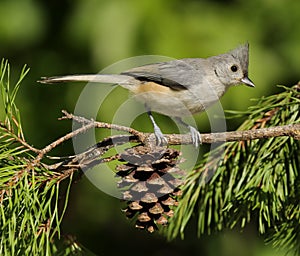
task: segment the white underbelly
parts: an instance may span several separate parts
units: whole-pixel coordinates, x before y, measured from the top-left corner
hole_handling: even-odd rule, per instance
[[[188,91],[172,91],[172,93],[149,92],[145,92],[134,95],[138,100],[144,103],[153,111],[169,116],[178,117],[182,117],[187,116],[204,111],[208,107],[217,101],[218,101],[218,97],[215,95],[205,95],[208,97],[201,97],[201,95],[197,96]]]

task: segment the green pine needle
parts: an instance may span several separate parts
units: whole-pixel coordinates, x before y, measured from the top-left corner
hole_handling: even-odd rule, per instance
[[[20,77],[15,85],[11,86],[10,81],[10,67],[7,60],[2,60],[0,68],[0,84],[3,108],[5,112],[4,122],[0,122],[0,255],[52,255],[58,253],[57,244],[59,244],[60,251],[65,253],[59,255],[70,255],[82,252],[82,247],[74,241],[70,242],[69,239],[62,238],[60,231],[61,222],[66,209],[73,176],[72,174],[68,176],[48,170],[40,164],[32,168],[28,168],[28,164],[34,160],[36,153],[26,146],[24,139],[21,123],[20,113],[15,103],[18,90],[22,82],[29,70],[25,65],[21,72]]]
[[[170,240],[180,235],[183,239],[186,226],[193,217],[198,218],[198,235],[207,234],[225,229],[239,228],[243,229],[249,222],[256,223],[259,234],[264,235],[267,241],[277,247],[292,249],[296,252],[300,253],[300,213],[299,209],[300,187],[300,142],[290,137],[279,137],[275,138],[238,142],[231,142],[225,143],[225,151],[220,161],[217,156],[224,145],[214,151],[215,156],[207,166],[208,155],[203,159],[196,170],[189,175],[183,188],[183,193],[179,206],[175,211],[175,215],[167,229],[167,235]],[[283,91],[279,94],[261,98],[246,112],[226,112],[237,118],[247,118],[237,130],[249,130],[254,127],[258,128],[300,123],[299,109],[300,97],[300,89],[298,85],[291,88],[281,86]],[[206,183],[204,177],[206,172],[214,172],[213,178]]]
[[[178,236],[184,237],[186,229],[192,218],[197,218],[197,225],[198,235],[209,234],[227,229],[239,228],[244,229],[249,222],[256,223],[258,234],[263,235],[267,241],[276,247],[290,249],[300,254],[300,208],[299,204],[300,192],[300,142],[290,137],[277,137],[277,138],[225,143],[225,152],[222,151],[224,145],[205,156],[194,171],[188,175],[185,184],[182,188],[183,194],[174,216],[166,230],[168,238],[173,239]],[[0,67],[0,88],[5,118],[0,124],[0,255],[90,255],[90,253],[71,237],[63,236],[60,231],[60,226],[67,207],[73,176],[47,169],[43,164],[29,165],[34,162],[39,151],[29,146],[24,139],[21,123],[20,113],[15,103],[18,90],[29,70],[25,65],[15,86],[10,86],[10,67],[7,60],[2,60]],[[299,123],[300,119],[299,111],[300,95],[299,85],[290,88],[282,86],[281,93],[256,100],[254,105],[245,112],[227,112],[230,118],[241,118],[246,119],[238,130],[248,130],[254,128],[268,127]],[[216,156],[222,154],[221,159]]]

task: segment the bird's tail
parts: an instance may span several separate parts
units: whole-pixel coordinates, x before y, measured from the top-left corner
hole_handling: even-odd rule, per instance
[[[37,82],[48,84],[50,84],[68,82],[91,82],[106,83],[117,84],[129,89],[128,87],[133,86],[136,84],[137,80],[130,76],[125,75],[113,74],[92,74],[88,75],[71,75],[61,76],[47,77],[43,77]]]

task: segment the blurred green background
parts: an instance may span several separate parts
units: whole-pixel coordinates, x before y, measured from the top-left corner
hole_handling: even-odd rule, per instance
[[[174,58],[195,57],[205,57],[226,52],[247,41],[250,43],[250,60],[249,75],[256,85],[255,89],[242,86],[230,90],[222,100],[224,109],[244,110],[253,103],[251,99],[279,91],[276,84],[291,86],[299,81],[300,53],[300,24],[299,19],[300,1],[290,0],[255,0],[249,1],[201,0],[150,0],[55,0],[51,1],[25,0],[0,0],[0,57],[8,59],[12,67],[12,81],[16,81],[21,67],[26,63],[31,69],[20,90],[17,102],[23,117],[23,126],[28,143],[40,148],[71,130],[71,122],[57,120],[62,109],[73,110],[84,84],[67,84],[62,86],[40,85],[36,81],[42,76],[82,73],[95,73],[119,60],[139,55],[162,55]],[[262,239],[257,238],[254,223],[243,233],[229,231],[224,233],[196,239],[196,233],[192,222],[184,241],[179,240],[168,243],[159,234],[151,235],[136,231],[121,212],[119,200],[111,197],[96,189],[84,176],[73,188],[69,207],[63,227],[63,233],[76,235],[79,241],[98,255],[187,255],[276,255],[275,250],[263,245]],[[57,154],[64,155],[72,153],[71,143],[66,143],[58,149]],[[146,121],[141,126],[145,130],[150,131],[150,123]],[[229,129],[234,129],[239,124],[235,122],[228,122]],[[120,90],[116,100],[124,98],[125,90]],[[207,124],[198,124],[201,131],[207,129]],[[106,111],[111,113],[114,108],[113,101]],[[163,129],[168,126],[161,117]],[[196,116],[198,121],[203,117]]]

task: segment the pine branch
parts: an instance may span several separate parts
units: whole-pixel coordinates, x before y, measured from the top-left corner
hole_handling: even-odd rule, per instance
[[[113,161],[119,158],[117,156],[105,158],[100,157],[111,148],[128,142],[141,143],[148,147],[152,148],[156,147],[155,135],[152,133],[146,133],[138,131],[132,128],[123,126],[90,120],[80,116],[76,116],[63,110],[64,116],[59,120],[69,119],[82,124],[82,127],[75,130],[56,140],[44,148],[38,151],[38,155],[33,162],[27,165],[27,170],[31,169],[38,165],[44,156],[60,144],[92,128],[102,128],[127,132],[133,135],[117,135],[106,138],[102,141],[91,147],[84,152],[75,156],[67,157],[70,161],[65,161],[45,166],[50,169],[55,170],[64,167],[69,175],[78,169],[86,168],[90,168],[101,163]],[[300,136],[300,124],[291,124],[276,127],[262,128],[243,131],[237,131],[217,133],[211,133],[201,134],[202,139],[202,143],[208,143],[242,141],[271,138],[283,136],[288,136],[299,140]],[[192,140],[190,134],[165,134],[169,145],[183,145],[192,144]],[[48,157],[54,159],[61,159],[53,157]],[[73,168],[70,173],[69,168]]]
[[[134,136],[118,135],[109,137],[91,148],[87,150],[89,152],[98,148],[112,146],[110,147],[129,142],[139,142],[147,145],[152,144],[151,147],[155,147],[155,135],[152,133],[144,133],[128,127],[91,120],[89,120],[83,117],[73,115],[63,110],[64,115],[61,119],[70,119],[83,124],[83,126],[69,133],[53,142],[41,150],[34,150],[39,153],[32,165],[29,167],[31,168],[38,164],[44,156],[60,144],[76,136],[81,133],[83,133],[92,128],[104,128],[131,133]],[[289,136],[298,140],[300,139],[300,124],[290,124],[281,126],[248,130],[246,131],[237,131],[217,133],[207,133],[201,134],[202,143],[230,142],[237,141],[243,141],[259,139],[264,139],[283,136]],[[183,145],[192,144],[192,140],[190,134],[165,134],[169,145]],[[25,145],[27,143],[21,142]],[[87,155],[87,152],[83,153]]]
[[[42,164],[33,168],[28,168],[28,165],[32,165],[36,155],[41,151],[31,146],[25,141],[22,129],[20,114],[15,102],[16,95],[19,87],[28,70],[25,65],[20,75],[20,78],[14,86],[10,86],[10,68],[8,62],[3,60],[0,66],[0,85],[3,107],[5,111],[5,117],[3,122],[0,122],[0,204],[1,208],[0,215],[0,239],[1,243],[0,250],[0,255],[50,255],[57,251],[57,242],[60,241],[60,226],[67,204],[74,173],[58,173],[45,168]],[[82,251],[78,245],[76,248],[68,251],[77,252]],[[63,179],[67,186],[66,190],[62,185]],[[65,245],[62,247],[66,248],[69,246]],[[61,241],[62,246],[65,243]]]
[[[258,228],[258,232],[265,237],[267,241],[278,247],[292,250],[297,256],[300,251],[299,241],[300,219],[299,209],[300,183],[300,152],[299,131],[300,115],[299,111],[300,93],[300,83],[292,88],[282,87],[286,90],[279,94],[260,99],[247,113],[234,113],[239,117],[248,115],[247,119],[238,130],[250,130],[259,131],[261,127],[272,130],[276,127],[282,128],[283,123],[296,124],[293,129],[291,138],[286,136],[238,142],[225,142],[225,148],[218,148],[201,159],[196,169],[186,178],[186,182],[182,187],[183,195],[178,207],[176,208],[173,220],[167,228],[168,238],[173,239],[179,235],[184,236],[186,226],[194,215],[197,219],[198,236],[236,227],[243,229],[250,222],[254,222]],[[265,137],[259,133],[260,138]]]
[[[67,207],[68,197],[76,174],[81,175],[80,168],[90,168],[97,165],[113,161],[118,162],[117,170],[125,190],[123,194],[129,200],[126,215],[131,218],[137,212],[137,226],[152,232],[157,228],[156,224],[163,225],[170,222],[166,230],[168,237],[173,239],[179,235],[184,236],[185,228],[194,215],[198,220],[198,236],[238,226],[242,229],[251,221],[257,222],[258,232],[274,245],[300,251],[298,236],[300,228],[299,200],[300,194],[300,145],[299,140],[300,135],[299,103],[300,85],[285,89],[279,94],[262,98],[246,113],[235,113],[236,116],[248,118],[237,131],[220,133],[202,134],[202,143],[224,142],[224,145],[202,158],[193,171],[185,176],[184,184],[172,175],[182,175],[180,154],[177,150],[156,147],[154,134],[141,132],[128,127],[91,120],[64,112],[62,119],[68,119],[80,123],[81,127],[56,140],[42,149],[37,149],[29,145],[24,139],[19,112],[14,102],[20,83],[28,71],[25,66],[15,87],[9,87],[9,64],[3,61],[0,68],[0,85],[6,115],[4,122],[0,123],[0,202],[1,206],[0,225],[0,253],[13,255],[17,252],[26,255],[34,254],[39,255],[50,254],[57,250],[56,242],[61,240],[60,227],[64,213]],[[53,149],[64,142],[92,128],[99,128],[121,131],[129,134],[111,136],[104,139],[80,154],[62,158],[49,157]],[[170,145],[184,145],[193,143],[189,134],[165,134]],[[118,154],[105,154],[110,150],[131,141],[139,146]],[[149,193],[146,183],[152,186],[161,186],[162,199],[156,193]],[[141,199],[141,204],[130,197],[132,192],[138,193],[142,191],[148,191]],[[76,245],[76,249],[72,248],[72,253],[85,251],[70,238],[68,243]],[[55,162],[48,166],[43,161],[46,156]],[[143,180],[139,184],[135,173],[143,174]],[[67,190],[62,189],[62,182],[66,182]]]

